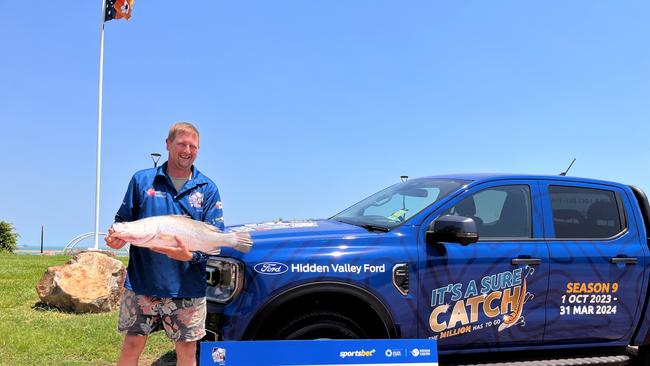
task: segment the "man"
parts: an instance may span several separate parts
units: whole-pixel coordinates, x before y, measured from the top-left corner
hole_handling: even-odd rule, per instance
[[[177,238],[178,248],[155,248],[151,250],[141,247],[131,246],[124,294],[121,301],[118,330],[126,333],[118,365],[136,365],[151,332],[164,329],[168,337],[174,341],[178,365],[195,365],[196,342],[205,335],[206,298],[205,264],[207,259],[204,253],[188,251],[186,245]],[[192,124],[183,122],[172,125],[166,140],[166,147],[169,153],[167,162],[157,168],[143,170],[135,173],[130,182],[123,202],[115,217],[116,222],[137,220],[146,217],[162,215],[187,215],[196,220],[203,221],[224,229],[220,197],[216,185],[208,178],[200,173],[193,164],[199,149],[199,132]],[[106,239],[107,246],[118,249],[126,244],[123,240],[111,237],[112,229]]]

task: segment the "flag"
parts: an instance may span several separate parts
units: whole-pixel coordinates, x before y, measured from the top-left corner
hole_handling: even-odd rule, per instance
[[[131,15],[132,7],[135,0],[106,0],[105,18],[104,21],[109,21],[113,19],[130,19]]]

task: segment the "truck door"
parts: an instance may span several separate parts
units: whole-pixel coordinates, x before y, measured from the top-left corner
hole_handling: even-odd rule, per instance
[[[628,339],[635,328],[634,324],[641,302],[644,260],[643,248],[634,221],[626,212],[632,212],[625,191],[613,186],[548,181],[541,184],[546,222],[545,226],[550,256],[550,275],[546,327],[544,341],[598,342]]]
[[[543,236],[541,207],[537,199],[539,195],[538,185],[535,181],[521,180],[510,180],[482,184],[472,188],[451,200],[431,215],[423,224],[421,235],[419,310],[421,319],[420,336],[437,338],[439,349],[474,349],[541,342],[545,323],[545,298],[548,287],[548,251]],[[478,242],[464,246],[457,243],[425,243],[425,233],[429,224],[437,218],[447,214],[471,217],[476,223],[480,238]]]

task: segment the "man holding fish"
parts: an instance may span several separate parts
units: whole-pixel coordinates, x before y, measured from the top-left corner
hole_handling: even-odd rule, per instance
[[[108,246],[117,249],[123,247],[127,242],[131,243],[124,294],[121,301],[118,331],[126,333],[118,365],[136,365],[150,333],[164,328],[168,337],[174,340],[178,365],[195,365],[196,342],[205,335],[206,294],[205,266],[208,254],[218,254],[220,246],[228,246],[244,252],[249,251],[252,244],[249,236],[239,233],[225,234],[220,197],[217,187],[210,179],[199,172],[193,164],[199,150],[199,132],[191,123],[181,122],[171,126],[166,142],[166,147],[169,153],[168,161],[159,167],[140,171],[134,174],[129,184],[125,197],[105,240]]]

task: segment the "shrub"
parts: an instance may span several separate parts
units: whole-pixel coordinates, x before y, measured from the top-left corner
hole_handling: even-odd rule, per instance
[[[14,228],[12,224],[4,221],[0,221],[0,252],[6,251],[12,253],[13,253],[16,248],[17,244],[17,238],[20,236],[14,230]]]

